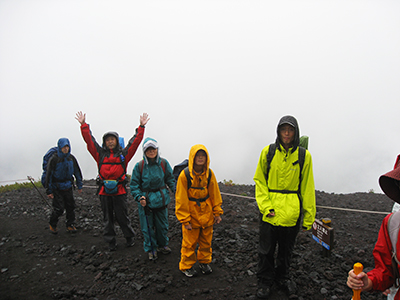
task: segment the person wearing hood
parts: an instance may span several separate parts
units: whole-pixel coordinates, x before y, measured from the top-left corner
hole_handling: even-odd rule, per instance
[[[83,138],[87,145],[87,149],[97,163],[98,167],[99,188],[98,193],[100,200],[103,213],[104,227],[103,235],[105,242],[109,244],[109,251],[115,251],[117,246],[116,239],[116,235],[114,223],[117,221],[123,233],[126,240],[126,244],[129,248],[134,245],[134,241],[135,233],[133,229],[128,215],[127,202],[127,193],[126,186],[127,182],[126,171],[128,163],[132,158],[140,144],[143,138],[145,127],[149,119],[147,113],[140,116],[140,125],[136,130],[135,134],[129,141],[126,147],[123,149],[119,143],[119,137],[118,133],[112,131],[108,132],[103,135],[102,146],[99,145],[90,130],[89,126],[86,122],[86,115],[79,111],[75,117],[81,125],[80,127]]]
[[[194,265],[198,260],[200,269],[203,274],[210,274],[212,271],[210,264],[212,260],[212,247],[213,225],[221,223],[222,207],[222,199],[217,180],[214,173],[210,168],[210,156],[205,146],[199,144],[193,146],[190,150],[187,169],[182,171],[178,177],[175,197],[176,201],[175,213],[178,220],[182,225],[182,235],[181,258],[179,268],[188,278],[198,275]],[[198,249],[196,254],[196,247],[198,244]]]
[[[271,145],[265,147],[261,153],[254,177],[256,188],[256,199],[260,213],[259,247],[258,251],[259,257],[257,276],[258,284],[257,297],[265,299],[269,297],[273,286],[288,292],[288,286],[290,261],[298,231],[301,225],[304,230],[309,230],[314,222],[316,211],[315,191],[311,155],[308,150],[304,149],[305,153],[304,164],[300,175],[299,152],[300,135],[297,120],[292,116],[285,116],[280,119],[277,128],[277,137],[275,143],[276,151],[268,167],[267,156]],[[274,258],[276,247],[278,248],[276,263]]]
[[[73,176],[75,177],[79,192],[80,194],[82,191],[82,174],[78,163],[75,157],[71,153],[70,141],[66,138],[59,138],[57,145],[57,152],[48,160],[45,182],[46,193],[49,198],[52,199],[52,205],[53,209],[50,218],[49,225],[51,233],[56,234],[58,233],[57,225],[59,219],[66,210],[66,227],[68,232],[75,233],[77,230],[74,224],[75,222],[75,202],[73,194],[74,179]]]
[[[143,159],[135,165],[132,174],[130,184],[131,194],[138,204],[138,210],[141,228],[144,239],[143,245],[144,251],[148,253],[149,259],[153,260],[157,259],[157,252],[164,254],[168,254],[172,251],[168,246],[169,239],[167,235],[169,227],[167,207],[171,200],[167,186],[171,191],[175,192],[175,181],[170,164],[166,159],[160,157],[159,147],[157,141],[151,138],[145,138],[143,145]]]
[[[392,239],[395,240],[395,236],[399,236],[400,210],[387,215],[383,220],[380,228],[376,244],[373,251],[373,255],[375,263],[375,268],[366,273],[362,272],[356,275],[353,269],[348,272],[347,284],[351,289],[361,291],[378,291],[382,292],[386,295],[395,300],[400,300],[400,293],[397,289],[389,290],[394,285],[398,286],[399,280],[400,268],[399,264],[400,258],[400,244],[398,241],[394,250],[392,244]],[[398,155],[394,169],[379,177],[379,185],[386,196],[400,204],[400,155]],[[389,220],[396,225],[389,227]],[[394,294],[387,294],[393,292]]]

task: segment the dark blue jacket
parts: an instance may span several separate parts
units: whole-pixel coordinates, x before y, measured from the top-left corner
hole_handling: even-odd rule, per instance
[[[74,179],[73,180],[73,176],[75,176],[78,188],[78,189],[82,189],[82,174],[80,168],[76,159],[71,153],[71,148],[69,140],[66,138],[59,138],[57,146],[57,152],[50,159],[47,166],[46,187],[46,194],[52,194],[54,190],[67,190],[72,188]],[[68,144],[69,147],[69,153],[64,154],[61,149]]]

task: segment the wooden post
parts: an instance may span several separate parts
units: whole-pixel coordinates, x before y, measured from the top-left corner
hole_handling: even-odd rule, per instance
[[[334,241],[334,231],[332,227],[332,222],[330,218],[323,218],[322,221],[323,224],[328,227],[329,231],[329,250],[324,247],[322,247],[322,253],[324,257],[330,257],[331,255],[332,250]]]

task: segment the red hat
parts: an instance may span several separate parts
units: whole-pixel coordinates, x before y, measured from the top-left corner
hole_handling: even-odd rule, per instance
[[[381,176],[380,175],[379,182],[380,186],[384,193],[390,198],[398,203],[400,203],[400,155],[398,155],[395,165],[393,170]]]

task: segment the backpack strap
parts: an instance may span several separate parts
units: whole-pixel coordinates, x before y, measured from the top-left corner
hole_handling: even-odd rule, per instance
[[[305,160],[306,150],[306,149],[300,146],[298,148],[299,154],[298,152],[299,158],[298,162],[300,167],[299,182],[298,192],[300,193],[301,188],[302,176],[302,172]],[[294,165],[297,163],[295,162],[293,165]]]
[[[161,163],[160,164],[162,169],[164,173],[165,176],[166,173],[166,166],[165,168],[166,163],[164,158],[161,158]]]
[[[391,214],[388,220],[387,229],[388,229],[388,233],[392,246],[392,267],[393,275],[395,278],[395,286],[396,288],[400,286],[400,277],[398,269],[400,263],[397,257],[397,244],[399,232],[400,224],[400,211],[394,212],[396,213]]]
[[[99,176],[101,180],[105,180],[104,179],[100,172],[101,168],[103,164],[117,165],[121,165],[123,169],[124,172],[123,173],[118,179],[115,179],[119,182],[126,174],[126,163],[125,158],[121,153],[120,156],[120,162],[104,162],[106,155],[104,155],[106,154],[102,155],[99,163],[98,170]]]
[[[166,163],[164,158],[161,158],[161,162],[160,164],[162,169],[165,175],[166,171],[166,166],[165,168]],[[144,166],[144,161],[143,158],[139,165],[140,174],[142,175]]]
[[[293,163],[293,167],[294,166],[298,163],[300,168],[299,177],[299,183],[297,191],[283,190],[279,190],[269,189],[270,192],[272,192],[284,194],[297,194],[300,202],[300,206],[299,219],[297,220],[300,220],[302,212],[302,207],[303,201],[301,193],[302,172],[305,160],[306,150],[306,149],[300,146],[298,146],[298,160]],[[276,151],[276,144],[271,144],[268,151],[267,156],[267,172],[265,175],[267,187],[268,187],[268,179],[271,163]]]
[[[192,187],[192,179],[193,179],[190,175],[189,168],[187,167],[183,170],[186,176],[187,180],[187,185],[188,191],[190,188],[195,189],[203,190],[206,188],[202,187]],[[189,197],[190,202],[191,201],[195,201],[199,207],[200,206],[202,205],[199,203],[206,201],[209,197],[209,192],[206,197],[202,198],[197,198]],[[207,191],[210,183],[212,172],[211,174],[211,170],[209,167],[209,173],[207,185]]]
[[[300,194],[301,185],[302,179],[302,172],[305,160],[306,150],[306,149],[300,146],[298,148],[298,160],[293,163],[293,167],[294,166],[298,163],[300,167],[299,178],[299,182],[298,189],[297,191],[293,191],[281,190],[283,191],[274,190],[270,189],[270,191],[284,193],[286,194],[291,193],[296,193]],[[271,144],[268,151],[267,156],[267,168],[265,176],[266,180],[266,184],[268,185],[268,180],[269,174],[271,167],[271,163],[276,151],[276,144]]]
[[[269,149],[267,155],[267,168],[265,176],[266,180],[266,183],[268,187],[268,179],[271,166],[271,163],[276,151],[276,144],[274,143],[272,144],[270,144]]]
[[[142,176],[144,165],[144,160],[142,159],[139,163],[140,181],[139,179],[140,189],[147,194],[145,196],[147,199],[150,192],[155,192],[160,191],[161,197],[162,197],[163,205],[161,208],[151,209],[152,211],[156,211],[161,210],[166,208],[165,201],[166,203],[165,197],[162,191],[162,189],[166,189],[168,187],[165,185],[157,189],[145,189],[147,190],[142,189]],[[164,174],[164,182],[165,184],[165,179],[166,167],[165,169],[166,162],[164,158],[161,158],[161,162],[160,164]]]

